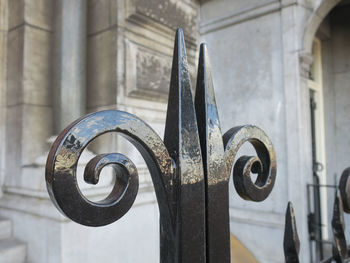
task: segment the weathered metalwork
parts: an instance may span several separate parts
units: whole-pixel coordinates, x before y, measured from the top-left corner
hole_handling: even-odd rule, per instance
[[[346,169],[345,169],[342,174],[340,179],[339,186],[339,190],[340,194],[343,204],[344,211],[347,213],[350,213],[350,167]]]
[[[325,226],[322,222],[320,211],[321,204],[320,199],[320,194],[322,190],[327,191],[327,195],[334,196],[337,194],[337,182],[334,184],[320,184],[317,176],[313,176],[313,182],[316,182],[311,184],[307,184],[307,192],[308,222],[309,242],[310,258],[310,262],[319,262],[325,257],[324,252],[327,251],[327,247],[332,249],[333,242],[329,240],[322,234],[322,230],[324,230]]]
[[[295,217],[294,210],[293,206],[291,202],[289,202],[287,207],[285,223],[284,242],[284,251],[286,262],[287,263],[299,263],[299,259],[298,256],[300,249],[300,243],[297,231]]]
[[[89,162],[85,169],[84,177],[87,182],[94,184],[98,183],[100,171],[106,165],[113,164],[116,168],[116,181],[112,192],[107,198],[99,202],[92,202],[82,195],[77,184],[76,172],[78,160],[82,152],[90,142],[100,135],[109,132],[117,132],[135,145],[147,163],[154,185],[160,213],[160,262],[213,262],[221,263],[230,262],[229,201],[228,187],[230,175],[232,170],[235,189],[242,198],[253,201],[263,201],[271,192],[276,178],[276,158],[272,143],[264,132],[256,126],[240,126],[231,129],[222,136],[206,46],[201,44],[195,100],[193,103],[183,32],[180,28],[176,34],[164,142],[160,138],[148,125],[138,118],[128,113],[115,110],[97,112],[86,116],[69,125],[58,137],[51,148],[46,165],[46,178],[48,191],[53,202],[62,213],[77,223],[92,226],[103,226],[116,221],[128,211],[134,202],[138,189],[138,178],[136,168],[126,156],[116,153],[98,155]],[[245,142],[251,143],[256,150],[257,156],[242,156],[235,162],[237,152]],[[250,173],[258,173],[257,179],[253,183]]]
[[[334,262],[339,263],[350,262],[350,256],[349,252],[350,250],[347,244],[345,233],[344,212],[350,211],[343,209],[343,203],[350,204],[348,203],[350,196],[350,184],[348,183],[350,178],[350,168],[346,168],[343,172],[338,186],[340,195],[336,195],[334,202],[333,211],[332,223],[333,243],[332,256],[322,261],[321,263],[329,263]],[[284,242],[284,248],[286,263],[298,263],[299,259],[298,257],[300,244],[296,228],[295,217],[292,204],[289,202],[286,214],[286,218]]]

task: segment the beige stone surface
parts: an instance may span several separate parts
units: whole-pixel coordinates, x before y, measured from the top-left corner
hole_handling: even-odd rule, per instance
[[[88,0],[87,10],[88,10],[87,20],[88,22],[88,34],[92,34],[106,29],[110,26],[110,15],[111,11],[110,0]]]
[[[118,0],[88,0],[87,4],[88,15],[87,13],[88,31],[89,35],[97,33],[110,28],[117,24],[118,14],[120,11]]]
[[[204,2],[201,6],[201,23],[205,23],[209,22],[213,20],[222,19],[223,17],[227,18],[228,16],[237,15],[244,13],[248,11],[256,9],[258,7],[273,3],[274,2],[279,2],[275,0],[252,0],[248,1],[242,0],[233,1],[229,0],[209,0]],[[225,16],[221,15],[225,13]]]
[[[25,0],[25,22],[31,25],[38,27],[42,29],[51,30],[53,29],[53,21],[52,17],[54,13],[54,7],[55,1],[53,0]],[[19,0],[15,0],[13,1],[17,1]]]
[[[190,36],[191,39],[196,39],[198,33],[199,11],[196,1],[190,1],[180,0],[176,1],[172,0],[154,0],[150,1],[138,0],[133,1],[135,13],[131,15],[135,15],[140,14],[149,18],[156,22],[174,30],[179,27],[183,28],[186,35]]]
[[[34,0],[36,1],[28,0],[8,0],[9,7],[9,29],[12,29],[22,24],[27,23],[40,28],[47,30],[52,30],[52,24],[53,20],[52,18],[54,7],[54,0]]]
[[[168,55],[163,54],[153,49],[144,47],[140,44],[137,44],[130,41],[126,41],[126,56],[125,71],[127,96],[144,99],[165,101],[167,100],[170,81],[172,58],[170,54]]]
[[[21,164],[22,138],[22,107],[19,105],[15,106],[7,107],[6,114],[6,135],[7,133],[6,140],[6,149],[7,153],[5,156],[6,168],[5,185],[9,186],[13,186],[18,184],[21,179]]]
[[[50,105],[51,99],[50,93],[51,93],[50,81],[51,73],[50,69],[51,61],[50,55],[51,49],[51,34],[45,31],[25,25],[9,32],[8,53],[8,89],[7,93],[8,99],[7,105],[16,105],[22,103],[28,103],[38,105]]]
[[[0,31],[6,31],[7,33],[8,27],[8,19],[9,21],[8,14],[8,1],[6,0],[0,0]]]
[[[110,25],[112,26],[117,24],[118,20],[118,11],[120,12],[122,9],[121,5],[120,7],[118,1],[119,0],[110,0]]]
[[[18,175],[16,176],[6,176],[6,185],[10,186],[25,187],[25,185],[21,185],[22,179],[21,180],[22,171],[21,170],[23,165],[33,165],[35,159],[43,153],[47,151],[49,147],[45,141],[52,133],[52,109],[48,107],[21,104],[14,106],[8,107],[7,112],[7,137],[6,142],[7,146],[6,165],[6,175]]]
[[[12,29],[24,23],[24,0],[10,0],[9,2],[8,0],[9,20],[9,29]]]
[[[50,57],[51,53],[51,34],[45,31],[29,26],[25,26],[24,50],[23,80],[23,103],[28,103],[38,105],[50,105],[51,99],[51,88],[50,84],[51,76],[51,69],[52,57]]]
[[[22,101],[23,95],[22,85],[23,77],[22,79],[23,65],[23,59],[24,31],[24,27],[22,26],[13,30],[8,33],[8,51],[7,74],[7,105],[14,105],[18,104]]]
[[[112,30],[106,31],[88,38],[87,79],[87,102],[88,108],[105,105],[115,104],[116,98],[116,64],[117,57],[116,56],[116,31]]]
[[[0,187],[3,183],[5,174],[5,162],[4,157],[6,153],[6,129],[5,131],[6,123],[6,99],[7,77],[7,50],[8,34],[7,30],[8,26],[8,4],[6,0],[0,0]],[[0,197],[3,191],[0,190]]]
[[[53,117],[52,116],[52,108],[50,107],[31,105],[23,105],[21,109],[23,118],[22,123],[23,126],[21,142],[22,142],[23,146],[21,154],[21,161],[22,165],[33,164],[36,158],[48,150],[48,146],[45,140],[50,137],[53,131],[52,128]]]

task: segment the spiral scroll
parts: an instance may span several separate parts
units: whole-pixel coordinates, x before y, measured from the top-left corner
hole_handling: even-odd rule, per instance
[[[166,148],[157,134],[145,123],[133,115],[121,111],[111,110],[94,113],[79,120],[70,125],[60,134],[51,148],[46,167],[46,175],[47,187],[51,198],[58,209],[69,218],[81,224],[91,226],[102,226],[116,221],[129,210],[135,199],[138,189],[138,175],[134,164],[122,154],[105,154],[97,156],[89,162],[85,169],[84,177],[87,182],[97,184],[100,172],[103,167],[110,164],[114,164],[117,178],[115,185],[110,195],[105,199],[99,202],[93,202],[83,196],[77,185],[76,170],[79,157],[86,146],[97,137],[108,132],[117,132],[133,143],[143,156],[150,170],[155,187],[158,202],[162,207],[161,211],[169,218],[171,212],[167,201],[171,198],[166,188],[171,185],[172,163]]]
[[[202,44],[200,50],[195,103],[193,103],[184,37],[181,28],[176,33],[164,142],[158,136],[146,123],[131,114],[114,110],[98,112],[86,116],[67,127],[58,137],[50,150],[46,167],[46,178],[48,191],[53,202],[64,215],[81,224],[91,226],[102,226],[116,221],[128,211],[134,202],[138,189],[138,177],[135,165],[124,155],[117,153],[102,154],[95,157],[86,165],[83,178],[89,183],[98,184],[101,169],[107,165],[115,166],[116,180],[113,190],[107,198],[99,202],[92,202],[82,195],[77,183],[76,173],[78,160],[85,147],[98,136],[108,132],[117,132],[135,145],[147,163],[154,185],[160,212],[160,222],[161,262],[173,263],[178,262],[186,263],[199,262],[230,262],[229,195],[228,187],[232,166],[234,184],[240,196],[247,200],[260,201],[265,200],[272,190],[276,175],[276,157],[271,141],[262,130],[254,126],[241,126],[232,129],[222,136],[206,46]],[[245,142],[251,142],[257,153],[257,157],[243,156],[234,163],[238,151]],[[251,172],[259,174],[254,184],[250,176]]]
[[[276,158],[273,146],[265,132],[256,126],[247,125],[233,128],[226,132],[223,137],[225,148],[225,155],[230,171],[234,165],[233,173],[233,179],[236,190],[241,197],[246,200],[257,201],[262,201],[266,199],[271,192],[275,183],[276,173]],[[234,163],[235,158],[238,151],[245,142],[250,142],[256,150],[258,156],[242,156]],[[255,182],[252,181],[250,176],[251,172],[259,174]]]

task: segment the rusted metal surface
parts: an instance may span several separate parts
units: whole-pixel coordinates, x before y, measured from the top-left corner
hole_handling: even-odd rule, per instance
[[[232,170],[235,188],[242,198],[253,201],[263,201],[271,192],[276,178],[276,156],[271,142],[265,133],[257,127],[249,125],[232,128],[222,136],[206,46],[202,44],[200,48],[196,94],[193,102],[183,33],[180,28],[176,34],[164,142],[159,137],[154,130],[137,117],[125,112],[115,110],[103,111],[87,115],[68,126],[58,137],[51,148],[46,165],[46,178],[48,191],[53,202],[63,214],[78,223],[90,226],[101,226],[109,224],[119,219],[131,208],[138,191],[138,177],[136,167],[126,156],[116,153],[98,155],[87,164],[84,174],[85,181],[97,185],[102,167],[111,164],[115,166],[116,179],[114,189],[107,198],[99,202],[92,202],[82,195],[77,184],[76,172],[78,159],[85,147],[99,135],[109,132],[117,132],[135,145],[147,163],[154,185],[160,212],[160,262],[200,262],[221,263],[230,262],[229,195],[228,189],[230,176]],[[237,152],[245,142],[251,143],[256,150],[257,156],[242,156],[235,162]],[[253,183],[250,173],[258,173],[257,179]]]

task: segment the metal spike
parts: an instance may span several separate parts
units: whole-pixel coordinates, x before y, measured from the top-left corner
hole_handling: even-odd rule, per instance
[[[177,223],[176,228],[178,256],[177,262],[205,262],[205,199],[204,176],[197,123],[191,89],[191,84],[188,68],[184,39],[182,30],[178,29],[176,34],[169,97],[164,142],[168,150],[170,155],[176,163],[176,175],[175,182],[179,187],[177,193]]]
[[[339,183],[339,189],[343,205],[344,212],[349,213],[350,213],[350,171],[350,167],[346,169],[345,169],[342,174]]]
[[[299,257],[300,243],[297,231],[295,217],[293,206],[292,202],[288,202],[288,204],[286,212],[285,224],[284,241],[284,249],[285,259],[286,263],[299,263]]]
[[[207,260],[211,263],[216,262],[220,263],[225,262],[230,262],[230,250],[229,207],[229,193],[228,186],[229,176],[226,165],[224,155],[224,148],[218,113],[216,103],[207,49],[205,44],[201,44],[200,51],[195,102],[196,113],[200,138],[206,187],[207,249]]]
[[[338,263],[343,261],[347,256],[347,245],[345,237],[345,229],[344,218],[343,207],[341,198],[337,195],[334,202],[333,214],[332,223],[332,228],[334,240],[333,247],[333,256],[334,260]]]

